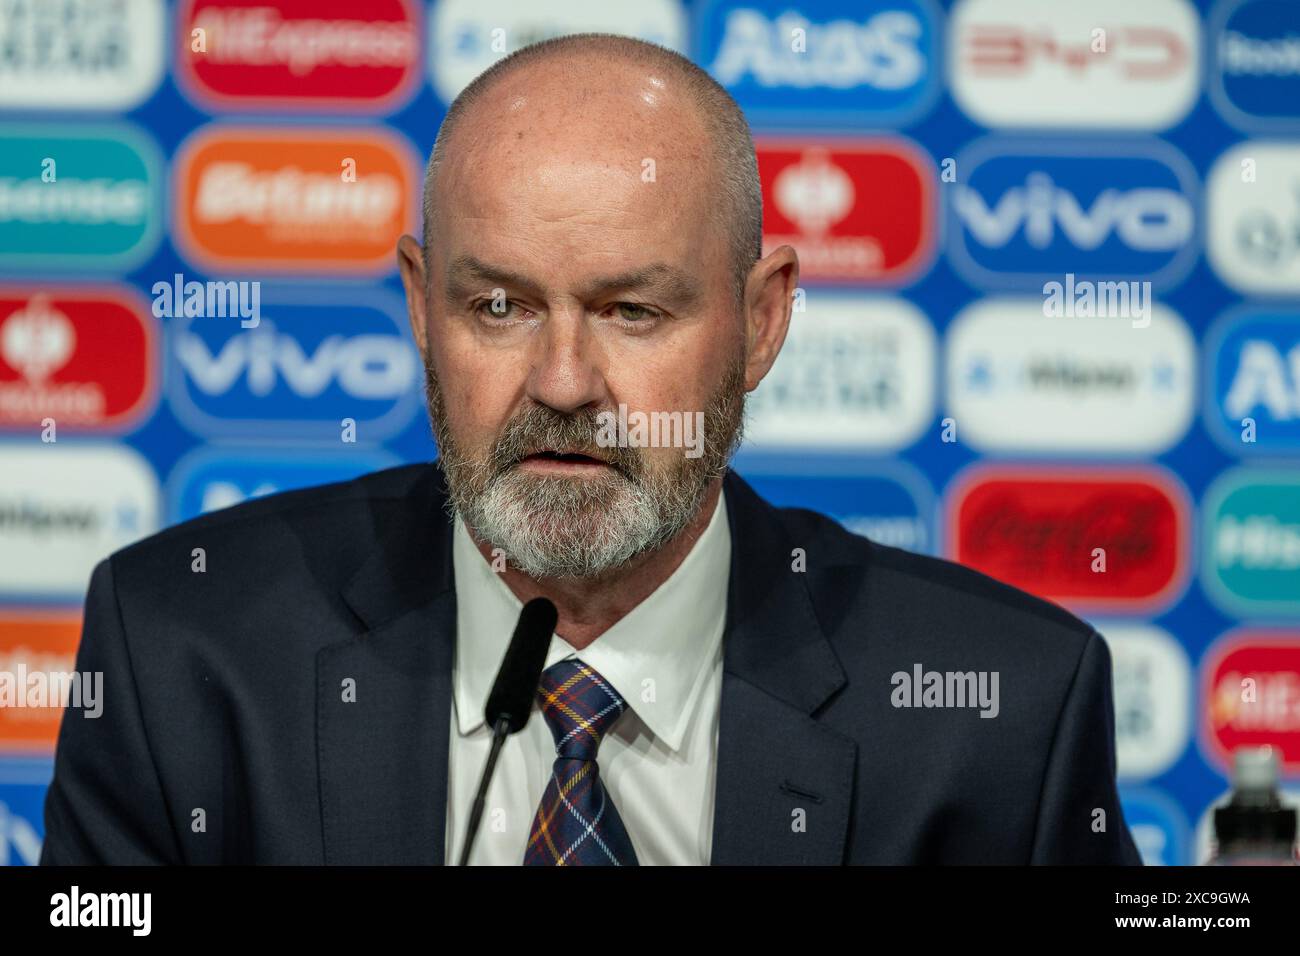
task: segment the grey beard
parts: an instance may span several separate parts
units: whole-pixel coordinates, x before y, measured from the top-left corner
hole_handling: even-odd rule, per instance
[[[595,578],[613,571],[640,555],[657,550],[681,533],[697,515],[712,480],[725,474],[731,456],[742,440],[745,402],[743,357],[729,367],[705,414],[705,437],[703,455],[666,474],[651,471],[641,449],[617,447],[601,449],[613,467],[593,479],[527,475],[514,466],[535,447],[595,447],[596,415],[594,411],[565,415],[537,406],[510,422],[485,461],[463,455],[452,440],[440,389],[426,356],[426,389],[430,419],[447,480],[449,513],[463,521],[476,537],[501,550],[520,571],[533,578]]]

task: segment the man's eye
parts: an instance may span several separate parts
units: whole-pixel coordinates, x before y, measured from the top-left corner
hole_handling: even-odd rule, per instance
[[[662,313],[654,309],[637,303],[623,302],[617,303],[613,307],[619,318],[631,323],[637,323],[653,321],[662,317]]]
[[[503,321],[515,317],[517,313],[527,313],[512,300],[495,298],[478,301],[473,307],[475,315],[490,321]]]

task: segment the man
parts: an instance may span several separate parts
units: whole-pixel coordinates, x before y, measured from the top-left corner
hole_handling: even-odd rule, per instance
[[[425,247],[405,236],[397,251],[441,461],[247,503],[170,529],[105,560],[92,576],[78,669],[105,672],[104,718],[65,717],[48,804],[44,862],[444,863],[457,861],[489,742],[485,702],[521,604],[541,594],[556,604],[558,621],[532,720],[505,744],[470,862],[545,865],[1138,862],[1116,798],[1109,655],[1096,631],[1060,609],[946,562],[874,545],[812,511],[772,509],[726,466],[741,434],[744,398],[772,367],[786,334],[799,267],[789,246],[761,258],[761,199],[751,138],[735,102],[686,59],[632,39],[585,35],[529,46],[485,72],[451,107],[431,159],[425,190]],[[669,422],[656,443],[609,424],[620,408]],[[947,674],[938,702],[904,684],[930,670]]]

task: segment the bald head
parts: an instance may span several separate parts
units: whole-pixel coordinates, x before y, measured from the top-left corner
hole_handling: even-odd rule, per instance
[[[699,218],[720,238],[735,299],[739,304],[750,267],[762,256],[762,197],[752,139],[742,112],[730,95],[699,67],[677,53],[641,40],[609,34],[578,34],[532,44],[498,61],[466,87],[451,105],[435,143],[424,183],[424,252],[426,272],[430,271],[442,208],[474,188],[473,173],[490,163],[500,176],[524,170],[518,181],[540,186],[559,185],[555,168],[594,160],[605,164],[611,178],[633,175],[638,183],[656,186],[665,192],[647,199],[675,204],[679,215]]]

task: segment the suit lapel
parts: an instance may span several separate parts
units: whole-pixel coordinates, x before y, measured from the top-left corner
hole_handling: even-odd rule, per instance
[[[451,527],[442,511],[441,471],[433,467],[412,496],[372,502],[377,540],[374,550],[343,591],[343,598],[367,630],[360,636],[324,647],[317,656],[317,749],[325,860],[326,864],[440,864],[444,862],[448,753],[452,691],[451,682],[456,616],[451,560]]]
[[[729,471],[725,486],[732,541],[732,560],[726,624],[712,854],[712,864],[842,864],[852,805],[857,747],[852,740],[815,721],[811,715],[845,684],[846,677],[819,625],[802,572],[792,571],[793,548],[772,508],[735,474]]]

